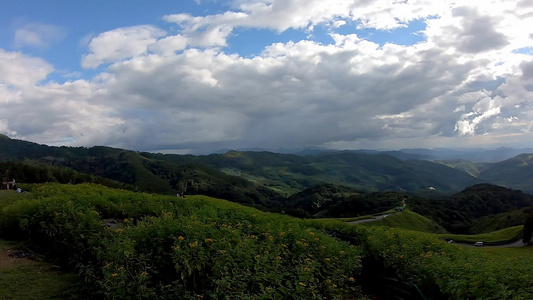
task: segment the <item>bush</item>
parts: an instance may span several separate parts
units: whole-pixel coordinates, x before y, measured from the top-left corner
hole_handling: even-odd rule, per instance
[[[315,297],[338,299],[355,291],[355,281],[361,269],[359,249],[303,225],[301,221],[286,216],[263,213],[254,209],[200,196],[182,198],[152,195],[115,190],[93,185],[63,186],[55,184],[31,186],[33,199],[18,202],[1,210],[0,234],[27,238],[42,249],[46,249],[49,256],[65,266],[78,269],[99,295],[115,299],[148,298],[194,298],[263,299],[267,298],[308,299]],[[108,227],[105,222],[114,219],[118,226]]]

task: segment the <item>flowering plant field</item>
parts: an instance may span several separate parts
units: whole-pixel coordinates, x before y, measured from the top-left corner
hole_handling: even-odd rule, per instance
[[[94,185],[67,185],[48,184],[30,187],[32,197],[4,207],[0,213],[0,236],[28,240],[58,263],[77,270],[94,289],[94,296],[118,299],[148,298],[179,299],[271,299],[310,299],[314,298],[341,299],[347,295],[355,295],[357,286],[355,281],[361,270],[360,249],[331,237],[290,217],[265,213],[228,202],[201,196],[183,198],[153,195],[110,189]]]

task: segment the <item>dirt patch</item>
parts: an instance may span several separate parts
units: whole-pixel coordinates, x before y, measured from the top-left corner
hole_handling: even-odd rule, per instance
[[[36,262],[32,260],[33,256],[31,252],[18,249],[4,249],[0,251],[0,269],[8,269],[16,267],[23,265],[35,264]]]

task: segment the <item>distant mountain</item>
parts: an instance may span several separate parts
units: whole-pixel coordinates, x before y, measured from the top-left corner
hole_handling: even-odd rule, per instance
[[[528,154],[524,153],[512,158],[496,163],[479,163],[463,160],[452,160],[434,161],[450,167],[467,172],[471,175],[479,178],[480,180],[515,189],[518,189],[528,193],[533,193],[533,154]]]
[[[31,160],[52,165],[68,167],[79,172],[87,173],[132,185],[143,191],[163,193],[202,193],[227,199],[232,197],[239,202],[269,206],[285,196],[294,194],[314,185],[328,183],[345,186],[362,191],[399,191],[423,194],[427,196],[448,195],[475,184],[486,182],[486,180],[474,177],[463,171],[437,163],[421,160],[404,160],[391,155],[379,152],[369,153],[349,151],[323,152],[313,155],[304,156],[266,152],[252,152],[230,151],[223,154],[215,154],[199,156],[187,155],[143,153],[101,146],[88,148],[82,147],[52,147],[3,137],[0,141],[0,161],[11,160]]]
[[[439,148],[431,150],[427,149],[403,149],[397,152],[404,154],[408,154],[418,156],[416,159],[432,160],[465,160],[473,162],[497,162],[505,160],[524,153],[533,153],[533,148],[516,149],[514,148],[501,147],[496,149],[455,149]]]
[[[515,157],[496,163],[487,165],[480,173],[478,177],[486,179],[497,184],[522,190],[529,193],[533,193],[533,154],[522,154]]]
[[[215,154],[204,156],[181,156],[162,154],[142,153],[146,158],[178,162],[190,161],[197,163],[203,163],[231,175],[237,175],[262,185],[267,186],[281,193],[288,195],[298,192],[315,184],[330,183],[341,185],[364,191],[393,191],[426,192],[430,189],[436,194],[450,194],[461,190],[466,187],[483,181],[464,172],[440,164],[427,161],[405,161],[389,155],[380,153],[372,154],[350,151],[326,152],[315,155],[300,156],[292,154],[282,154],[267,152],[250,152],[230,151],[224,154]]]
[[[461,170],[475,177],[479,177],[480,173],[486,169],[491,164],[489,163],[477,163],[461,159],[456,159],[458,160],[439,160],[433,161],[439,163],[440,163],[453,168]]]

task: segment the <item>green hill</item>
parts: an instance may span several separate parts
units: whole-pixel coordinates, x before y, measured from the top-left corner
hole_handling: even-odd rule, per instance
[[[454,240],[455,242],[470,243],[474,243],[480,241],[491,243],[498,243],[511,241],[515,241],[522,235],[523,225],[519,225],[501,229],[496,231],[478,234],[468,235],[441,234],[438,234],[437,237],[447,240]]]
[[[442,226],[431,220],[407,209],[403,211],[404,212],[391,214],[387,217],[377,221],[373,222],[362,223],[361,225],[366,226],[383,226],[402,229],[408,230],[425,232],[432,233],[445,233],[446,231]]]
[[[408,199],[408,207],[414,211],[435,221],[451,232],[458,233],[468,233],[476,220],[486,217],[533,206],[533,196],[525,194],[521,191],[488,184],[479,184],[467,188],[460,192],[455,194],[450,197],[437,199],[426,199],[414,197]]]
[[[488,165],[484,170],[480,172],[479,177],[483,178],[500,185],[522,190],[526,192],[533,193],[533,154],[523,154],[501,162]]]
[[[252,181],[269,187],[287,195],[297,192],[316,184],[329,183],[346,186],[362,191],[400,191],[417,192],[426,191],[432,186],[437,194],[444,195],[459,191],[464,188],[482,181],[465,173],[465,172],[427,161],[404,161],[387,154],[372,154],[348,151],[332,152],[303,156],[265,152],[248,152],[230,151],[224,154],[215,154],[204,156],[184,156],[142,153],[145,157],[173,162],[180,162],[189,161],[203,163],[232,175],[237,175]]]
[[[200,194],[212,196],[254,206],[270,208],[278,208],[283,197],[271,189],[253,183],[240,177],[232,176],[216,170],[204,164],[194,163],[194,160],[185,159],[174,162],[149,158],[133,151],[100,146],[88,148],[80,147],[53,147],[12,139],[0,139],[0,161],[18,161],[28,165],[38,166],[39,171],[22,169],[27,173],[22,177],[33,178],[27,182],[64,182],[55,176],[48,176],[47,165],[51,170],[63,167],[64,174],[68,170],[73,170],[82,174],[88,174],[113,181],[119,182],[140,191],[167,194]],[[42,171],[46,176],[32,176]],[[96,182],[90,180],[81,182]]]
[[[461,170],[483,181],[492,183],[510,188],[521,190],[528,193],[533,193],[533,154],[528,154],[524,153],[515,157],[496,163],[479,163],[463,160],[449,160],[435,161],[437,162],[456,169]]]
[[[451,167],[455,169],[461,170],[475,177],[479,177],[480,173],[487,168],[487,166],[491,164],[489,163],[478,163],[460,159],[456,160],[443,160],[435,161],[435,162],[443,164],[449,167]]]

